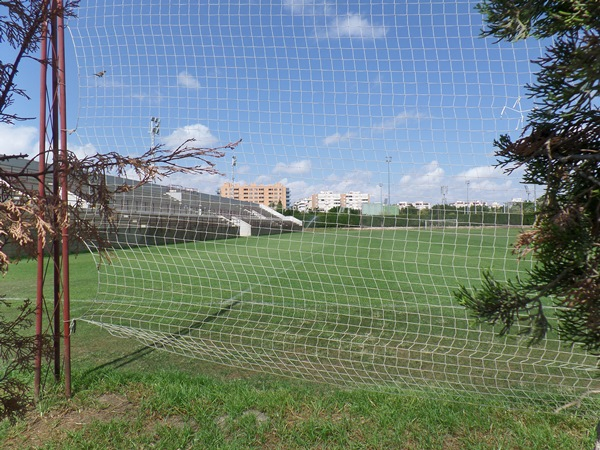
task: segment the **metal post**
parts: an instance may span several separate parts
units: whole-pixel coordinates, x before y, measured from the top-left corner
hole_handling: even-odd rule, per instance
[[[447,200],[448,186],[441,186],[442,201],[443,219],[444,220],[445,220],[446,212],[446,206]],[[438,215],[438,220],[439,218],[439,213]]]
[[[61,339],[64,347],[65,393],[67,397],[71,396],[70,307],[69,253],[68,172],[65,59],[63,4],[62,0],[44,1],[43,5],[52,16],[49,24],[42,24],[40,47],[41,54],[40,85],[39,147],[38,151],[39,167],[38,188],[40,215],[45,214],[45,208],[50,204],[52,210],[50,219],[55,228],[61,227],[61,236],[53,236],[51,256],[53,264],[53,288],[52,329],[55,380],[59,382],[61,373]],[[36,401],[40,398],[43,347],[43,318],[45,306],[44,287],[45,283],[44,258],[44,240],[39,236],[37,244],[37,281],[35,329],[37,345],[34,366],[34,394]],[[47,200],[47,179],[45,175],[48,170],[52,170],[52,182],[51,201]],[[50,142],[52,162],[51,166],[46,167],[47,141],[51,134]],[[51,92],[48,88],[48,65],[51,69]],[[62,307],[62,336],[61,333],[61,305]],[[50,98],[49,105],[46,98]]]
[[[391,156],[387,156],[385,159],[386,163],[387,163],[388,173],[388,195],[387,204],[390,205],[391,203],[391,193],[390,174],[390,164],[392,160],[392,158]]]
[[[70,340],[70,288],[69,265],[69,222],[68,199],[68,163],[66,101],[66,81],[64,27],[64,17],[60,13],[57,23],[58,60],[56,69],[58,75],[59,97],[60,130],[61,186],[61,196],[62,210],[64,215],[62,219],[62,269],[63,311],[63,335],[64,357],[65,389],[65,394],[67,398],[71,397],[71,363]],[[63,9],[62,0],[57,0],[59,11]]]
[[[52,168],[53,178],[52,201],[53,211],[53,226],[57,229],[60,220],[60,216],[57,210],[60,196],[60,180],[58,166],[60,160],[59,147],[59,107],[58,100],[59,94],[57,69],[58,53],[58,48],[57,29],[58,25],[57,18],[53,17],[51,21],[51,26],[52,66],[51,64],[52,76],[51,122],[52,130],[52,159],[53,163]],[[61,288],[60,283],[61,275],[60,254],[61,250],[60,239],[56,234],[52,243],[53,275],[53,323],[52,327],[53,333],[54,373],[55,381],[59,382],[61,369],[60,361],[61,325],[60,313],[61,309]],[[52,11],[56,11],[57,5],[57,0],[53,0],[50,7]]]
[[[46,97],[47,91],[46,87],[47,73],[47,23],[42,25],[40,48],[40,96],[39,115],[39,142],[38,157],[39,167],[38,190],[40,209],[40,214],[44,219],[42,207],[45,208],[45,175],[46,167],[45,163],[46,153]],[[40,394],[43,348],[43,339],[42,330],[43,326],[44,282],[44,239],[39,235],[37,242],[37,279],[35,332],[36,340],[36,349],[34,367],[34,398],[37,403],[40,399]]]

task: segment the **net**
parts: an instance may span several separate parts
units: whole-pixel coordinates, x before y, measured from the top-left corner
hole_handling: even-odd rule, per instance
[[[78,302],[87,309],[80,318],[157,348],[228,365],[334,383],[396,389],[472,392],[560,401],[594,388],[595,358],[560,342],[555,334],[539,346],[527,347],[516,336],[499,337],[495,329],[474,325],[452,295],[460,285],[479,286],[484,268],[504,279],[524,272],[530,262],[516,260],[510,249],[519,230],[531,224],[540,187],[522,185],[519,170],[508,176],[495,166],[492,141],[502,133],[519,134],[530,107],[522,86],[532,81],[532,60],[542,52],[538,42],[526,41],[509,46],[478,37],[482,23],[472,1],[446,0],[391,2],[379,0],[328,3],[308,0],[202,2],[145,0],[82,2],[77,19],[69,23],[78,69],[78,116],[70,147],[79,152],[94,150],[139,154],[157,143],[172,148],[192,137],[199,146],[217,146],[243,139],[241,144],[216,163],[221,175],[178,176],[116,197],[119,223],[109,264],[100,263],[98,297]]]

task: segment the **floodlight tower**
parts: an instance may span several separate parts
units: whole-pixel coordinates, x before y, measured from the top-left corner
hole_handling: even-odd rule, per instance
[[[387,172],[388,178],[388,198],[387,196],[388,205],[391,204],[391,193],[390,174],[390,164],[392,161],[392,157],[390,156],[386,156],[385,161],[387,164],[387,168],[388,174]]]
[[[232,189],[235,182],[235,168],[237,164],[237,159],[235,155],[233,155],[231,164],[232,166]]]
[[[160,134],[160,118],[156,117],[151,117],[150,122],[151,144],[151,148],[155,148],[155,137]]]
[[[448,192],[448,186],[441,186],[442,204],[444,207],[446,204],[446,196]]]

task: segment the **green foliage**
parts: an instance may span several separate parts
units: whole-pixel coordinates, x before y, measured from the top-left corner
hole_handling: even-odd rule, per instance
[[[516,204],[505,210],[484,206],[473,207],[471,211],[447,205],[434,205],[432,209],[420,210],[413,208],[402,208],[397,215],[367,215],[358,210],[352,210],[333,208],[327,212],[302,212],[295,210],[284,210],[283,215],[293,216],[304,222],[305,228],[390,227],[421,227],[430,226],[430,220],[439,221],[433,226],[442,227],[452,226],[456,224],[460,227],[485,226],[501,226],[505,225],[518,226],[529,226],[533,224],[535,214],[533,202],[525,202],[521,204]],[[447,224],[439,223],[443,220],[448,220]]]
[[[525,287],[514,282],[500,283],[493,278],[489,271],[484,271],[482,287],[472,291],[462,286],[456,294],[460,304],[472,311],[479,321],[492,324],[501,323],[500,335],[505,335],[517,324],[521,330],[521,334],[530,336],[532,344],[540,341],[545,337],[548,330],[548,321],[545,315],[541,299],[534,296],[529,297],[517,294]]]
[[[558,317],[560,337],[582,345],[591,352],[600,353],[600,207],[600,116],[598,98],[600,81],[600,1],[581,0],[537,2],[532,0],[485,0],[478,7],[485,17],[487,27],[482,35],[510,41],[528,38],[551,38],[543,56],[536,62],[539,67],[536,82],[527,86],[529,96],[535,100],[536,107],[529,113],[528,122],[520,138],[514,140],[507,134],[495,141],[499,165],[509,172],[522,167],[526,183],[546,186],[546,192],[539,206],[533,228],[521,234],[516,243],[515,252],[520,258],[531,253],[534,263],[533,268],[521,276],[519,281],[500,284],[487,273],[482,289],[471,292],[463,286],[456,296],[481,321],[503,324],[502,333],[508,332],[523,311],[531,326],[525,329],[534,343],[544,336],[547,323],[543,319],[542,300],[547,299],[559,308]]]
[[[500,40],[515,41],[533,37],[541,39],[576,31],[589,26],[599,18],[600,5],[597,0],[548,0],[543,2],[534,0],[483,0],[476,8],[484,15],[484,19],[488,27],[483,33],[484,36],[494,36]]]
[[[23,374],[32,370],[36,344],[35,336],[27,333],[31,327],[33,310],[30,301],[25,301],[19,306],[13,309],[7,301],[0,299],[0,343],[0,422],[5,419],[13,420],[22,415],[31,402],[29,385],[23,377]]]

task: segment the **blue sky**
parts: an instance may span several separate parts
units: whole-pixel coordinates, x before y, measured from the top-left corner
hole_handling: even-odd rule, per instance
[[[161,132],[156,141],[172,148],[192,136],[200,146],[216,146],[243,139],[236,151],[235,182],[283,183],[290,187],[293,201],[321,190],[370,192],[374,202],[387,195],[389,170],[391,201],[441,201],[441,186],[448,186],[447,201],[467,200],[504,201],[527,196],[517,174],[509,177],[494,167],[492,140],[503,132],[518,134],[531,104],[523,87],[532,80],[530,60],[540,55],[539,43],[499,44],[478,37],[482,22],[471,1],[433,0],[383,0],[334,2],[313,0],[180,1],[140,0],[82,1],[78,19],[69,21],[68,83],[70,147],[79,153],[116,150],[133,155],[150,146],[150,116],[161,118]],[[231,152],[216,165],[223,175],[186,176],[164,181],[212,192],[232,177]],[[9,136],[17,149],[36,149],[36,121],[0,128],[0,137]],[[22,72],[19,82],[37,99],[38,69],[30,63]],[[38,105],[32,101],[16,104],[17,112],[36,117]]]

